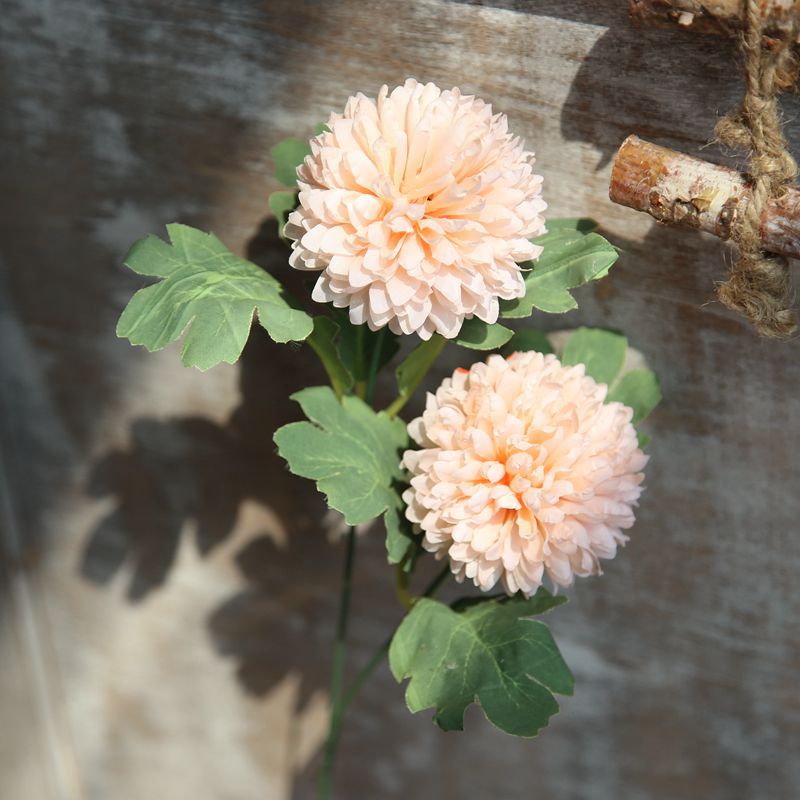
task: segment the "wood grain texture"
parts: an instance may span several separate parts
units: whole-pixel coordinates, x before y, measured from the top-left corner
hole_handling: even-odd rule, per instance
[[[321,503],[308,484],[287,474],[270,443],[273,427],[298,416],[288,392],[324,377],[303,349],[274,347],[256,332],[240,364],[201,374],[181,369],[174,347],[153,357],[114,338],[115,319],[140,280],[119,266],[129,242],[176,219],[213,230],[231,246],[292,281],[265,199],[274,186],[269,148],[285,135],[308,132],[357,89],[371,94],[410,75],[477,93],[493,103],[535,150],[552,214],[594,216],[624,253],[609,278],[579,292],[580,312],[535,321],[548,328],[598,324],[626,331],[661,376],[666,401],[653,417],[648,486],[631,542],[599,579],[582,581],[551,621],[579,683],[576,695],[537,741],[512,741],[469,713],[465,735],[442,735],[424,714],[410,717],[387,670],[381,670],[354,709],[343,743],[338,796],[351,798],[470,797],[667,800],[795,797],[800,789],[799,596],[795,585],[798,572],[800,361],[797,343],[764,343],[708,296],[726,271],[720,242],[693,231],[669,230],[607,200],[610,159],[630,130],[688,154],[727,162],[706,145],[717,115],[737,105],[741,92],[734,42],[633,27],[619,0],[295,2],[6,0],[0,20],[2,172],[0,350],[0,437],[23,547],[3,552],[8,575],[22,572],[36,589],[35,627],[50,655],[46,682],[61,721],[46,735],[17,689],[30,685],[15,605],[0,606],[4,714],[0,724],[0,795],[99,800],[309,798],[324,709],[341,548],[327,543]],[[379,536],[367,536],[357,566],[353,650],[363,660],[398,617]],[[47,794],[53,764],[75,762],[79,780]],[[784,99],[790,143],[800,143],[797,100]],[[393,387],[386,381],[377,390],[388,402]],[[472,357],[456,352],[448,368]]]

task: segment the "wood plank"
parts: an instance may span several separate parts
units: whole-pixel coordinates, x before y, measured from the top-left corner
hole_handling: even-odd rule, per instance
[[[610,278],[580,292],[581,311],[534,321],[551,329],[588,324],[625,330],[661,376],[666,400],[651,422],[653,458],[633,540],[599,579],[581,582],[552,623],[578,678],[578,690],[549,730],[534,742],[509,740],[470,713],[465,735],[442,736],[424,715],[408,716],[400,692],[384,669],[355,709],[345,736],[339,788],[342,797],[481,797],[586,797],[677,798],[794,797],[800,784],[800,701],[796,678],[799,661],[797,570],[799,366],[796,341],[778,346],[757,340],[743,323],[710,299],[726,268],[719,243],[692,231],[667,230],[607,200],[610,159],[631,131],[668,147],[729,164],[707,144],[717,115],[739,104],[735,42],[632,27],[619,0],[465,3],[432,0],[329,3],[67,0],[52,5],[8,0],[0,24],[1,147],[13,154],[2,175],[5,211],[0,217],[6,312],[27,350],[0,349],[0,381],[12,386],[10,413],[0,414],[0,435],[23,533],[27,564],[51,612],[50,645],[63,688],[65,716],[87,798],[195,800],[312,797],[313,752],[319,740],[340,552],[326,543],[312,488],[288,475],[272,450],[271,430],[298,413],[287,392],[322,377],[302,350],[274,347],[255,336],[240,366],[199,374],[180,369],[174,349],[152,357],[113,338],[115,317],[140,280],[118,266],[130,241],[176,219],[208,228],[288,279],[292,278],[265,204],[274,181],[268,148],[285,135],[308,131],[356,90],[372,93],[409,75],[478,93],[504,112],[536,151],[553,215],[593,215],[624,252]],[[358,572],[354,653],[363,659],[398,617],[378,536],[365,539]],[[3,762],[27,766],[33,786],[46,758],[27,760],[33,739],[5,734]],[[783,100],[791,144],[800,142],[798,99]],[[9,775],[1,773],[0,796],[13,796]]]

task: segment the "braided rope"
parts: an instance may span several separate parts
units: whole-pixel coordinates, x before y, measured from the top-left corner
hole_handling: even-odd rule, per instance
[[[751,196],[742,214],[735,220],[731,237],[737,246],[738,253],[727,281],[718,287],[718,298],[727,306],[745,315],[762,336],[787,339],[796,329],[796,319],[791,307],[793,302],[788,263],[785,258],[763,252],[761,244],[761,222],[769,200],[779,196],[787,184],[798,176],[798,166],[788,149],[783,133],[776,99],[779,91],[796,72],[794,46],[796,30],[779,38],[766,41],[763,35],[766,18],[759,0],[746,0],[746,27],[743,42],[745,59],[746,89],[740,112],[729,113],[718,122],[715,133],[718,140],[729,147],[748,148]]]

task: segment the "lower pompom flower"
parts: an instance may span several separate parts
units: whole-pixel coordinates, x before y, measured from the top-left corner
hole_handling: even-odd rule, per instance
[[[409,424],[409,433],[422,449],[405,451],[402,464],[412,475],[410,488],[403,494],[408,519],[422,527],[425,548],[451,561],[452,572],[459,581],[468,578],[486,592],[500,581],[508,593],[533,594],[541,584],[545,571],[556,586],[569,586],[576,576],[601,574],[599,559],[611,559],[627,538],[621,531],[631,528],[648,458],[638,446],[631,409],[617,402],[604,403],[608,388],[585,375],[584,365],[563,366],[555,356],[523,351],[505,359],[497,354],[444,380],[434,395],[429,393],[424,414]]]

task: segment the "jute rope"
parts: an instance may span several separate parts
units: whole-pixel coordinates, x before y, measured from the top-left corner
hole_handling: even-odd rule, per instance
[[[751,196],[742,214],[735,220],[731,237],[737,246],[738,253],[727,281],[718,287],[718,298],[727,306],[744,314],[762,336],[785,339],[796,330],[788,262],[785,258],[763,252],[761,245],[760,225],[768,202],[781,194],[787,184],[798,176],[798,164],[788,151],[781,124],[776,97],[780,90],[790,85],[796,72],[794,48],[797,30],[791,30],[779,38],[764,38],[765,13],[759,0],[746,0],[746,26],[743,42],[745,60],[746,88],[740,112],[729,113],[718,122],[715,133],[718,140],[728,146],[750,149],[749,165]]]

